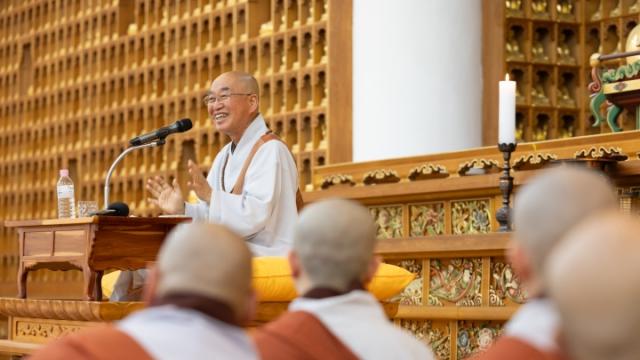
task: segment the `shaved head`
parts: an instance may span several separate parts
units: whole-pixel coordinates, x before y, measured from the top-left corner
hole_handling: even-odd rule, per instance
[[[159,253],[157,261],[158,278],[156,290],[154,296],[158,298],[173,294],[194,294],[217,300],[229,305],[237,314],[245,308],[251,293],[251,254],[243,239],[222,225],[207,223],[193,223],[176,226],[168,235]]]
[[[317,202],[308,206],[303,210],[295,227],[293,251],[299,259],[302,270],[310,282],[311,287],[325,287],[340,291],[345,291],[356,282],[363,282],[373,257],[373,252],[376,241],[376,229],[371,216],[366,208],[353,201],[338,199],[330,199]]]
[[[299,258],[302,269],[311,283],[311,287],[326,287],[340,291],[345,291],[356,282],[363,282],[373,258],[373,252],[376,242],[376,229],[370,214],[365,207],[353,201],[340,199],[330,199],[317,202],[306,207],[302,212],[294,231],[293,251]]]
[[[548,255],[564,234],[586,217],[597,211],[617,208],[618,202],[613,186],[605,176],[589,169],[572,166],[558,166],[544,171],[521,189],[516,195],[514,210],[514,241],[524,249],[535,274],[542,274],[544,263]]]
[[[571,231],[551,255],[547,265],[546,274],[549,294],[557,307],[561,318],[562,336],[568,352],[573,359],[590,360],[628,360],[640,358],[640,343],[637,338],[640,331],[640,314],[637,303],[640,298],[640,242],[638,238],[640,231],[640,224],[637,219],[614,211],[609,211],[592,217]]]
[[[231,71],[222,74],[216,78],[215,82],[219,80],[223,81],[231,87],[232,87],[235,92],[249,93],[259,95],[259,86],[257,81],[254,76],[248,73],[239,71]]]

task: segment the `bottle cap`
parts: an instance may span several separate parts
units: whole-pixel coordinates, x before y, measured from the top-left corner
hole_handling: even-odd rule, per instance
[[[67,169],[60,169],[59,173],[61,177],[69,176],[69,170]]]

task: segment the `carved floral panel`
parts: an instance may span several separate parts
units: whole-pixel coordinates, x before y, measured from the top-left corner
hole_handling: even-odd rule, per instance
[[[445,222],[445,208],[444,203],[440,202],[436,203],[433,203],[410,205],[410,232],[411,236],[417,236],[440,235],[444,234]]]
[[[421,305],[423,297],[423,262],[419,259],[408,259],[410,260],[392,261],[386,261],[389,263],[403,268],[417,275],[412,282],[399,294],[390,299],[391,302],[398,302],[405,305]]]
[[[521,304],[525,302],[527,297],[525,289],[521,285],[520,279],[515,273],[511,265],[502,258],[491,258],[489,297],[490,306],[502,306],[516,304]]]
[[[53,339],[82,330],[85,327],[81,326],[67,325],[51,323],[43,323],[35,321],[17,321],[15,326],[14,340],[21,340],[29,342],[42,342]]]
[[[478,234],[491,232],[491,214],[490,199],[478,199],[476,200],[452,201],[451,205],[452,234]]]
[[[403,210],[402,206],[388,206],[384,207],[371,207],[369,210],[373,217],[376,224],[377,232],[377,237],[380,239],[399,238],[403,237],[403,228],[402,224]]]
[[[463,359],[468,358],[475,354],[486,350],[502,332],[502,324],[494,322],[468,321],[458,321],[457,348],[457,359]]]
[[[481,288],[482,270],[482,258],[455,258],[453,259],[434,259],[430,260],[428,305],[435,306],[446,306],[455,304],[457,306],[481,306],[482,300]]]
[[[448,322],[436,323],[435,325],[432,321],[426,320],[413,320],[399,319],[398,322],[399,326],[411,332],[418,340],[422,341],[430,346],[437,359],[444,360],[450,359],[451,352],[450,345],[450,330]]]

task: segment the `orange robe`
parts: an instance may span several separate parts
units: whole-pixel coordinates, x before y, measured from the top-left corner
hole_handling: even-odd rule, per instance
[[[303,311],[295,311],[286,313],[274,321],[255,331],[252,335],[261,358],[265,360],[312,359],[342,359],[349,360],[358,358],[313,315]]]
[[[102,360],[149,360],[153,358],[133,339],[123,332],[111,325],[103,325],[81,331],[77,333],[65,336],[46,345],[31,356],[29,359],[36,360],[83,360],[87,359]]]
[[[514,359],[523,360],[565,360],[566,358],[559,353],[555,352],[544,352],[528,343],[515,337],[506,336],[502,336],[486,351],[481,353],[474,357],[473,360],[510,360]]]

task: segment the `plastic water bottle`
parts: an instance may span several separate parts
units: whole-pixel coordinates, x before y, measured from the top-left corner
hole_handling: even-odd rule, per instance
[[[74,185],[69,175],[68,169],[62,169],[59,171],[60,175],[57,185],[58,209],[58,218],[75,218],[75,206]]]

